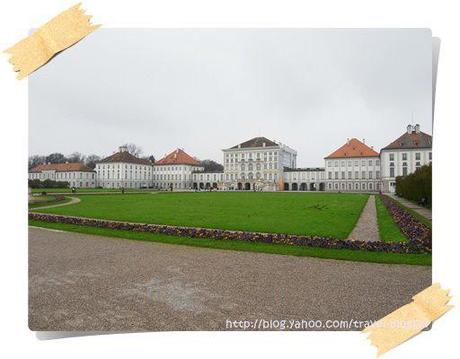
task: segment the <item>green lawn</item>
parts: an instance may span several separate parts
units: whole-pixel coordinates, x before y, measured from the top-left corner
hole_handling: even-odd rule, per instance
[[[368,194],[328,193],[266,193],[244,192],[214,192],[192,193],[165,193],[121,195],[101,195],[81,196],[81,202],[74,205],[43,210],[39,212],[146,223],[179,225],[199,227],[296,234],[328,236],[343,239],[351,232],[357,221],[368,198]]]
[[[381,196],[375,196],[376,200],[377,217],[380,237],[382,241],[389,242],[400,242],[407,241],[407,239],[400,230],[398,226],[394,221],[387,209],[384,205],[380,197]]]
[[[76,194],[81,193],[106,192],[121,193],[121,189],[103,188],[77,188],[76,190]],[[44,192],[52,194],[53,193],[71,193],[71,189],[69,188],[45,188],[41,189],[32,189],[32,193],[40,193]],[[143,189],[129,188],[125,188],[125,192],[151,192],[155,190],[153,189]]]
[[[431,254],[402,254],[373,252],[357,250],[335,249],[330,249],[271,244],[249,242],[208,239],[202,239],[172,236],[159,234],[107,229],[103,228],[44,222],[32,220],[30,220],[28,225],[89,234],[119,238],[176,244],[210,248],[258,252],[299,256],[305,256],[343,260],[373,262],[378,263],[399,264],[422,265],[431,265]]]

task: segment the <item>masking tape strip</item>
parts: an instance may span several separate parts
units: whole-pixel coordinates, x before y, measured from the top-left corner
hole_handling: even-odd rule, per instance
[[[447,304],[451,298],[449,295],[449,290],[442,290],[438,282],[429,287],[414,296],[412,302],[396,310],[363,330],[364,333],[370,333],[368,337],[371,341],[378,349],[377,357],[393,348],[417,334],[425,328],[429,326],[431,322],[435,320],[444,314],[454,306],[448,305]]]
[[[11,54],[10,61],[18,74],[17,78],[21,79],[27,76],[34,71],[48,62],[53,56],[71,46],[98,28],[101,25],[92,25],[90,20],[91,16],[84,14],[84,10],[80,8],[81,2],[58,15],[42,26],[28,37],[20,41],[3,52]]]

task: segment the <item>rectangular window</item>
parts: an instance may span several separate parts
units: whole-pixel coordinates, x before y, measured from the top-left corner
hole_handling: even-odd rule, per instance
[[[352,173],[350,170],[348,173],[348,179],[352,179]]]
[[[364,171],[362,171],[362,179],[366,179],[366,172]]]
[[[421,155],[420,153],[416,153],[415,155],[415,159],[418,161],[420,161]]]
[[[395,177],[395,174],[394,167],[390,167],[390,177]]]
[[[328,179],[332,179],[332,172],[328,172]]]
[[[357,171],[355,171],[355,179],[359,179],[359,172]]]
[[[407,163],[403,163],[402,172],[403,176],[406,176],[408,173]]]
[[[402,153],[402,159],[403,161],[407,161],[407,153]]]
[[[346,179],[345,176],[345,171],[342,171],[341,173],[341,177],[342,179]]]
[[[338,179],[338,172],[336,171],[334,175],[335,179]]]
[[[389,154],[389,159],[390,161],[394,161],[394,154],[392,153]]]
[[[368,162],[369,166],[372,166],[372,160],[369,160]]]
[[[380,177],[380,171],[376,171],[376,179],[379,179]]]
[[[432,158],[432,152],[429,152],[429,159],[431,162]]]
[[[369,179],[372,179],[373,177],[373,172],[371,171],[369,171],[368,176],[369,174]]]

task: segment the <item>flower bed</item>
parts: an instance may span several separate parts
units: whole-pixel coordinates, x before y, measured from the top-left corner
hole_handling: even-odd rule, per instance
[[[410,213],[398,204],[392,199],[384,195],[380,195],[383,203],[385,205],[395,222],[399,227],[404,235],[411,241],[418,241],[423,243],[431,249],[432,241],[432,233],[431,229],[421,222]]]
[[[395,243],[388,243],[380,241],[371,242],[344,240],[327,237],[280,234],[214,229],[152,224],[133,223],[109,220],[93,219],[78,217],[30,212],[29,219],[34,220],[58,223],[97,227],[119,230],[127,230],[141,232],[147,232],[178,236],[197,238],[210,238],[218,240],[236,240],[254,242],[280,244],[337,249],[365,250],[377,252],[398,253],[431,253],[431,240],[428,247],[424,241],[414,239],[407,242]]]

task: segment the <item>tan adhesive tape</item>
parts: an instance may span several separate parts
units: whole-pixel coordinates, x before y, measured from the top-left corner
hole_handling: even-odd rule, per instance
[[[21,79],[27,76],[34,71],[45,64],[55,55],[76,43],[99,27],[101,25],[92,25],[90,20],[91,16],[84,14],[84,10],[78,4],[61,13],[39,28],[29,36],[4,51],[11,55],[10,61],[18,74],[17,78]]]
[[[414,296],[412,302],[396,310],[362,331],[365,333],[370,333],[368,337],[371,341],[378,349],[377,357],[414,336],[430,325],[430,323],[438,318],[453,307],[447,304],[451,298],[448,294],[450,291],[441,289],[440,284],[436,283]]]

